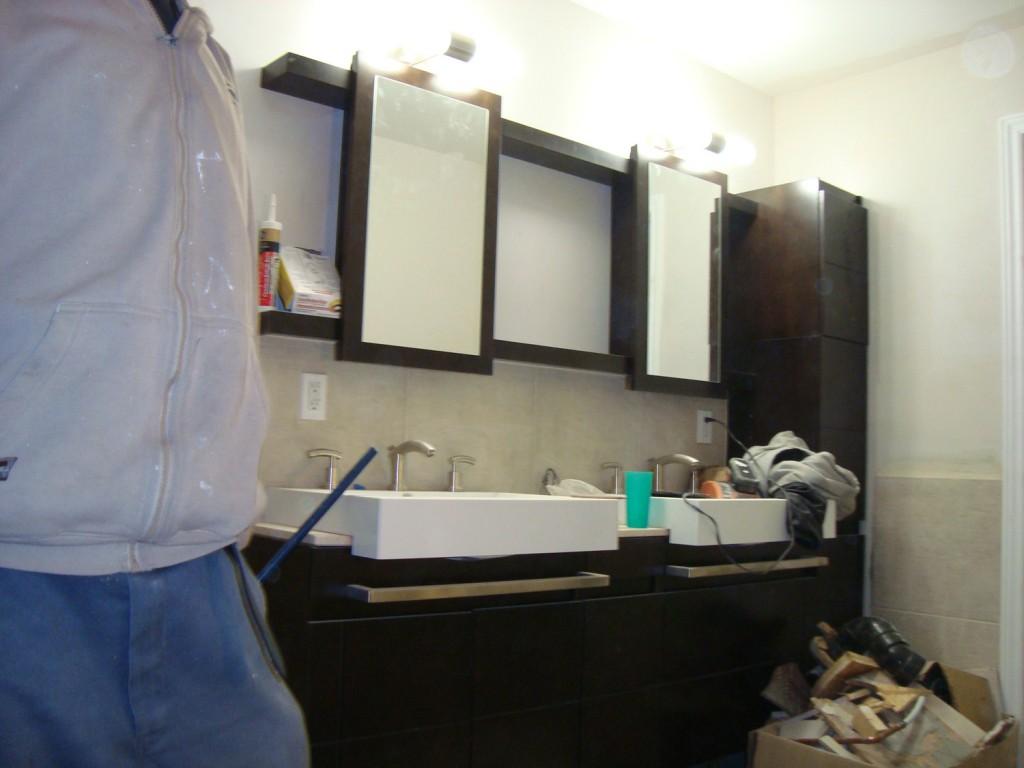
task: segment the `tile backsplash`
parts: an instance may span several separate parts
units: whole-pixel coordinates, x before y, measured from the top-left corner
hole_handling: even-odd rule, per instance
[[[270,401],[271,420],[261,459],[260,478],[266,486],[322,487],[326,477],[326,459],[308,459],[305,452],[314,448],[333,448],[345,454],[339,470],[344,471],[371,445],[380,452],[358,481],[370,488],[384,488],[389,480],[386,447],[408,439],[423,439],[438,448],[433,458],[412,454],[406,463],[406,482],[410,489],[431,490],[445,488],[451,454],[470,454],[478,461],[462,471],[464,489],[539,492],[545,468],[553,467],[562,478],[578,478],[608,489],[611,473],[600,469],[601,462],[618,461],[627,469],[647,469],[648,457],[681,451],[712,465],[724,461],[726,446],[724,430],[714,425],[712,444],[696,444],[696,410],[711,410],[716,418],[726,419],[726,401],[626,390],[624,376],[497,361],[490,376],[335,361],[333,342],[264,335],[260,340],[262,366]],[[327,420],[299,420],[300,373],[328,375]],[[667,488],[681,490],[689,475],[680,466],[670,466],[666,473]]]

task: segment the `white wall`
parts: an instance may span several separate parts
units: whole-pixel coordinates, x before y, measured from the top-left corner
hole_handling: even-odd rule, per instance
[[[611,240],[611,187],[509,157],[501,157],[499,175],[499,204],[494,325],[495,339],[600,353],[610,352]]]
[[[997,121],[1002,116],[1024,110],[1024,64],[1006,55],[1008,48],[1024,53],[1024,27],[987,41],[1003,47],[987,51],[954,46],[776,100],[776,180],[780,182],[815,175],[864,197],[869,213],[869,470],[872,592],[870,611],[891,620],[921,654],[964,668],[997,666],[999,657],[1001,381],[1001,271]],[[978,77],[966,64],[1013,65],[998,77]]]
[[[966,67],[962,49],[958,46],[777,99],[775,176],[778,183],[814,175],[864,197],[869,213],[870,295],[869,400],[869,441],[873,468],[881,475],[999,476],[1000,424],[1000,254],[997,119],[1024,109],[1024,67],[1019,61],[1007,75],[989,80],[972,75]],[[1024,53],[1024,28],[1011,32],[1017,51]]]
[[[427,4],[410,0],[376,0],[370,3],[347,0],[197,0],[213,21],[215,37],[228,49],[238,73],[253,172],[254,198],[261,217],[270,192],[277,191],[285,242],[333,251],[342,113],[258,88],[259,68],[289,51],[348,68],[355,50],[399,32],[402,20],[419,18],[426,6],[433,16],[478,36],[481,57],[490,50],[501,54],[509,68],[503,73],[486,75],[482,85],[502,95],[503,117],[627,157],[631,145],[642,141],[666,110],[705,117],[717,131],[742,133],[760,149],[757,162],[730,175],[731,189],[749,189],[772,182],[772,99],[716,71],[675,56],[660,42],[642,36],[564,0],[436,0]]]

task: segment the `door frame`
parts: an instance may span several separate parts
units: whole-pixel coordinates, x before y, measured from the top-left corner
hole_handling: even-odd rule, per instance
[[[1000,672],[1006,711],[1020,719],[1024,711],[1024,568],[1024,112],[1002,118],[999,123],[1001,192],[1002,266],[1002,362],[1002,514],[1000,628]]]

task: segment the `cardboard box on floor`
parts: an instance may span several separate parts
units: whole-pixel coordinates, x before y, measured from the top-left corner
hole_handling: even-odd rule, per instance
[[[851,760],[808,745],[779,737],[777,724],[770,724],[750,733],[748,745],[748,767],[753,768],[852,768],[869,764],[858,760]],[[944,665],[956,709],[986,732],[996,725],[1000,718],[988,679]],[[1002,741],[960,763],[959,768],[1016,768],[1020,724],[1016,723]]]

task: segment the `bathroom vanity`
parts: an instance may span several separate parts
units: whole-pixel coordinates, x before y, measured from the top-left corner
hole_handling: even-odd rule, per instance
[[[566,768],[681,767],[744,750],[748,731],[761,725],[772,706],[759,696],[776,664],[791,661],[810,666],[808,644],[818,621],[839,625],[862,612],[863,541],[854,515],[815,553],[791,551],[783,568],[764,576],[721,566],[776,560],[785,542],[700,546],[678,543],[663,530],[620,531],[617,548],[478,558],[373,559],[356,553],[350,540],[323,538],[299,546],[267,589],[270,619],[287,665],[287,680],[304,708],[317,768],[455,767]],[[634,390],[728,399],[730,428],[750,445],[765,444],[778,429],[794,429],[816,450],[828,450],[863,479],[866,336],[866,215],[860,200],[817,179],[736,195],[719,174],[696,175],[643,156],[619,157],[506,120],[494,109],[487,118],[487,167],[493,169],[496,131],[501,155],[609,186],[611,203],[609,350],[601,353],[492,339],[493,252],[484,247],[478,283],[459,294],[474,299],[472,338],[458,346],[372,340],[364,334],[368,247],[353,234],[372,231],[365,192],[346,204],[353,225],[341,232],[345,316],[339,321],[264,313],[262,331],[335,339],[339,358],[487,373],[492,357],[623,374]],[[370,79],[342,69],[289,53],[264,68],[261,83],[268,89],[347,111],[343,177],[355,167],[360,190],[366,185],[375,126],[369,119]],[[696,225],[701,228],[699,269],[665,263],[683,236],[674,230],[677,194],[691,200]],[[487,178],[482,230],[473,237],[493,244],[493,179]],[[257,535],[245,554],[257,569],[281,542]],[[501,589],[465,589],[469,596],[439,596],[438,585],[496,585]],[[693,355],[669,354],[686,341],[667,333],[692,329]],[[688,283],[702,287],[701,297],[665,292]]]
[[[409,766],[567,767],[681,766],[744,750],[747,730],[760,725],[772,707],[759,696],[774,666],[787,660],[809,665],[807,646],[817,620],[839,624],[861,613],[862,540],[855,535],[829,539],[820,553],[791,553],[790,558],[826,557],[829,565],[782,571],[764,576],[738,575],[680,578],[667,565],[710,566],[727,563],[719,549],[669,544],[667,531],[649,530],[623,534],[615,550],[470,559],[374,560],[353,555],[349,546],[300,545],[267,589],[270,621],[287,665],[287,681],[304,708],[317,768]],[[565,577],[583,573],[608,575],[607,587],[446,599],[416,599],[375,604],[353,596],[351,584],[380,587],[525,581]],[[728,546],[729,555],[742,562],[775,560],[785,543]],[[245,554],[255,568],[263,564],[282,542],[257,535]]]

